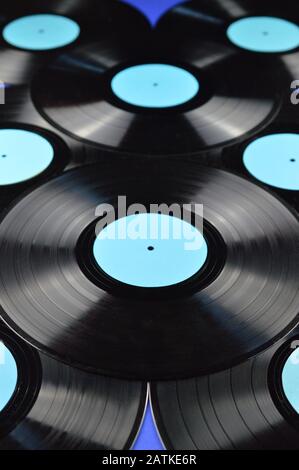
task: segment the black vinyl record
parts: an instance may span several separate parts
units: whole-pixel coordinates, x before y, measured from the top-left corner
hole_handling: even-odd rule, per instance
[[[275,193],[283,200],[297,211],[299,211],[299,178],[296,176],[298,171],[297,167],[299,156],[299,141],[298,128],[299,120],[297,115],[298,111],[294,105],[290,113],[290,105],[287,112],[281,113],[278,120],[271,124],[267,129],[253,137],[237,145],[225,149],[219,159],[215,156],[213,164],[217,166],[236,173],[250,180],[254,183],[264,187],[268,191]],[[291,139],[298,139],[298,142],[286,139],[279,144],[281,160],[278,154],[272,157],[272,167],[269,159],[265,159],[265,166],[267,165],[269,171],[263,171],[261,175],[248,165],[244,159],[247,150],[250,146],[268,137],[270,145],[272,139],[281,136],[291,136]],[[279,171],[282,176],[281,179],[273,176]],[[261,160],[266,156],[261,154]]]
[[[91,166],[68,172],[32,192],[13,207],[0,225],[0,247],[3,261],[0,266],[1,314],[5,322],[29,342],[53,356],[71,364],[115,376],[148,379],[180,378],[211,372],[241,361],[268,346],[291,329],[298,322],[298,219],[274,197],[248,181],[223,171],[205,168],[195,164],[183,165],[169,159],[166,166],[158,162],[120,163],[114,168],[110,165]],[[99,204],[111,204],[116,207],[119,195],[126,195],[128,204],[139,202],[148,207],[151,203],[204,204],[204,233],[209,251],[206,263],[195,275],[177,284],[159,288],[134,287],[110,277],[94,261],[91,248],[97,222],[96,209]],[[178,271],[175,255],[168,270]]]
[[[140,13],[130,6],[120,1],[114,0],[46,0],[41,1],[37,0],[24,1],[13,0],[1,5],[0,22],[0,61],[6,66],[1,68],[1,81],[5,82],[7,86],[18,85],[29,82],[36,71],[51,60],[65,49],[72,48],[74,44],[81,44],[93,38],[104,37],[114,32],[119,35],[140,34],[150,28],[149,24]],[[45,50],[29,50],[9,44],[3,37],[3,31],[6,26],[16,19],[27,16],[40,14],[47,14],[64,16],[76,22],[80,28],[80,34],[76,41],[61,48]]]
[[[26,86],[22,86],[6,94],[6,103],[0,107],[0,131],[1,141],[0,164],[1,177],[0,178],[0,210],[5,209],[9,203],[22,194],[34,188],[43,183],[52,177],[60,174],[64,171],[74,167],[104,161],[106,158],[115,160],[115,155],[111,152],[104,152],[94,146],[85,144],[62,133],[57,129],[50,125],[38,112],[34,106],[31,97],[30,89]],[[34,173],[30,176],[28,171],[27,177],[22,180],[22,177],[14,179],[18,164],[32,166],[32,161],[40,158],[37,148],[32,143],[31,152],[24,150],[24,146],[17,136],[11,147],[6,147],[2,138],[2,131],[7,129],[14,130],[25,131],[44,138],[52,147],[54,155],[50,164],[41,171]],[[6,174],[12,182],[5,184],[5,179],[2,171],[6,168],[1,165],[14,157],[16,163],[11,165],[10,171],[11,175]],[[19,161],[16,154],[18,145]],[[5,162],[1,160],[5,157]]]
[[[41,2],[38,0],[28,0],[24,3],[17,0],[13,0],[2,5],[1,10],[1,15],[11,18],[24,16],[30,14],[39,14],[48,13],[70,17],[76,19],[91,28],[97,24],[109,26],[111,30],[115,30],[119,29],[128,31],[132,28],[132,24],[136,27],[147,24],[145,20],[137,10],[121,0],[44,0]]]
[[[33,85],[33,95],[36,106],[46,119],[63,131],[79,139],[121,152],[157,155],[178,155],[195,154],[200,151],[237,141],[245,136],[251,135],[272,120],[280,107],[280,93],[266,71],[254,66],[238,52],[227,45],[211,40],[193,41],[171,36],[156,40],[154,35],[149,35],[148,40],[138,41],[129,39],[121,42],[117,39],[90,44],[62,55],[38,75]],[[111,85],[113,78],[118,72],[130,66],[148,63],[166,64],[182,68],[193,75],[200,85],[198,93],[191,99],[183,104],[164,108],[154,108],[132,105],[116,96]]]
[[[161,36],[160,40],[166,36],[192,36],[193,40],[200,41],[210,38],[218,43],[219,47],[225,45],[233,51],[241,53],[252,65],[252,73],[247,76],[246,82],[251,81],[256,69],[260,69],[272,77],[271,80],[278,84],[282,94],[287,94],[289,101],[290,81],[298,79],[299,69],[299,52],[298,47],[284,52],[270,53],[262,53],[238,47],[230,41],[227,35],[228,26],[242,18],[263,16],[280,18],[298,24],[299,20],[299,10],[295,8],[293,0],[288,0],[282,3],[271,0],[227,0],[217,0],[213,1],[207,0],[191,0],[175,6],[161,18],[156,30],[156,34]],[[234,69],[228,68],[225,73],[235,73]]]
[[[50,164],[42,171],[38,174],[24,180],[5,184],[5,178],[0,178],[0,211],[5,209],[16,197],[46,181],[50,178],[61,173],[69,163],[71,159],[69,149],[64,142],[56,133],[52,133],[45,129],[37,126],[33,126],[26,124],[11,123],[5,124],[0,122],[0,133],[8,128],[14,132],[21,131],[31,133],[44,139],[51,145],[54,155]],[[11,159],[10,153],[4,154],[3,148],[1,148],[0,159]],[[13,174],[17,174],[15,172],[12,167],[10,172],[13,181]],[[32,152],[36,157],[36,153],[32,147]],[[22,154],[22,149],[20,145],[20,151]],[[0,169],[1,167],[1,160],[0,162]]]
[[[247,179],[271,192],[279,197],[297,211],[299,211],[299,181],[298,177],[299,147],[299,139],[298,128],[299,124],[298,105],[294,105],[290,100],[289,92],[274,121],[251,137],[245,138],[236,144],[217,149],[212,152],[202,152],[194,157],[186,158],[187,162],[196,159],[206,166],[220,169],[232,172]],[[259,142],[268,137],[269,146],[267,152],[265,147],[263,152],[257,149],[256,158],[260,158],[260,169],[256,167],[245,160],[246,150],[252,145]],[[274,138],[278,141],[273,140],[273,148],[270,140]],[[278,140],[282,136],[285,136],[285,140]],[[252,159],[255,155],[253,152]]]
[[[156,383],[151,385],[151,398],[157,426],[167,448],[175,450],[299,450],[299,422],[298,413],[291,405],[283,389],[282,374],[284,364],[298,342],[298,328],[290,336],[263,353],[238,366],[215,374],[182,381]],[[298,382],[297,374],[294,383]]]
[[[299,181],[298,177],[299,151],[299,136],[298,132],[299,120],[299,103],[295,101],[298,96],[298,88],[290,89],[290,79],[285,82],[282,104],[274,120],[250,137],[246,136],[237,143],[198,154],[196,156],[186,157],[186,161],[196,159],[206,166],[221,169],[232,172],[247,179],[273,193],[299,212]],[[269,140],[267,145],[259,147],[259,143],[263,143],[264,138]],[[250,158],[245,154],[251,147],[255,148],[251,152]]]
[[[168,32],[168,34],[177,33],[193,34],[200,37],[203,35],[213,35],[218,37],[224,39],[227,26],[232,22],[240,18],[254,16],[267,16],[284,18],[295,22],[299,20],[299,15],[294,5],[293,0],[287,0],[283,3],[271,0],[235,0],[188,0],[177,4],[162,16],[158,25],[158,31]]]
[[[64,365],[38,352],[27,345],[1,324],[0,329],[0,340],[13,356],[17,365],[18,373],[17,385],[11,399],[0,413],[0,450],[118,450],[130,448],[138,432],[143,416],[147,392],[146,384],[131,381],[127,382],[94,375]]]

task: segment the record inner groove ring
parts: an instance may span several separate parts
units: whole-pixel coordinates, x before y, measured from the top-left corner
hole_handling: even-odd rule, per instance
[[[226,248],[222,238],[215,228],[205,221],[203,225],[203,237],[194,224],[189,227],[189,223],[165,214],[148,213],[117,220],[106,227],[106,233],[102,236],[105,229],[99,232],[99,221],[95,221],[84,230],[78,241],[76,250],[79,266],[91,281],[107,291],[122,296],[133,296],[142,299],[163,299],[186,296],[186,292],[197,291],[204,288],[217,277],[223,268],[226,256]],[[130,239],[130,225],[132,221],[131,228],[135,228],[137,223],[141,229],[137,240]],[[148,232],[144,240],[140,235],[145,234],[144,229]],[[151,229],[156,232],[151,234]],[[185,270],[184,276],[181,269]]]

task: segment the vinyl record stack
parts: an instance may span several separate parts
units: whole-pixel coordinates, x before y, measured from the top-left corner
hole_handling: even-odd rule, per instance
[[[92,0],[12,1],[0,7],[0,89],[4,103],[0,107],[0,450],[236,450],[299,449],[299,215],[299,105],[296,96],[296,79],[299,87],[299,16],[291,0],[279,5],[269,0],[209,0],[148,2],[144,0]]]

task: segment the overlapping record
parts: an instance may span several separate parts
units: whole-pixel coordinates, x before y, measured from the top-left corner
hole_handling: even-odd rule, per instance
[[[37,0],[29,0],[25,2],[20,2],[16,0],[12,0],[8,3],[4,4],[1,10],[2,15],[10,18],[23,16],[29,14],[50,13],[80,19],[85,26],[90,30],[99,21],[104,25],[109,25],[111,29],[119,29],[129,30],[133,22],[136,27],[140,26],[142,21],[145,26],[146,22],[136,10],[124,2],[120,1],[114,1],[102,0],[99,2],[96,0],[71,0],[67,1],[55,0],[44,0],[42,3]]]
[[[0,450],[118,450],[130,448],[138,432],[143,416],[146,398],[146,384],[131,381],[129,382],[92,375],[69,367],[47,357],[28,346],[5,327],[0,325],[1,357],[0,372],[3,382],[1,388],[0,401],[8,382],[12,380],[12,374],[16,375],[17,384],[11,398],[3,408],[0,403]],[[17,375],[12,364],[11,355],[17,366]],[[6,348],[4,354],[1,348]],[[5,360],[11,361],[5,365]]]
[[[121,42],[117,39],[95,43],[76,49],[59,57],[39,74],[34,82],[33,93],[35,104],[39,110],[54,126],[79,139],[121,152],[157,155],[186,155],[234,142],[264,127],[278,112],[280,104],[280,92],[265,71],[255,67],[243,56],[226,44],[222,45],[212,40],[194,41],[171,37],[156,41],[151,35],[149,41],[126,40]],[[198,90],[188,101],[168,107],[133,105],[127,99],[121,99],[112,87],[112,80],[121,72],[135,66],[152,64],[175,67],[188,73],[197,82]],[[156,79],[146,77],[136,87],[141,90],[152,82],[152,86],[159,90],[161,75],[159,68]],[[181,89],[182,84],[170,79],[165,90],[170,91],[176,82]],[[233,72],[227,75],[227,69]]]
[[[73,0],[65,2],[58,0],[50,1],[46,0],[42,2],[35,0],[23,2],[13,0],[4,4],[1,9],[0,22],[0,61],[6,66],[1,68],[1,75],[0,80],[9,86],[28,83],[38,68],[47,63],[58,53],[75,44],[81,44],[94,37],[104,36],[113,32],[121,35],[127,35],[132,33],[139,34],[150,27],[145,18],[130,6],[120,1],[100,0]],[[22,18],[28,18],[26,23],[18,25],[14,24],[9,33],[5,35],[7,26]],[[58,23],[55,25],[51,24],[51,20]]]
[[[292,406],[297,401],[296,384],[298,384],[298,352],[293,350],[298,344],[298,328],[288,337],[260,355],[240,365],[218,373],[188,380],[172,382],[162,382],[151,385],[152,402],[159,431],[168,449],[209,450],[298,450],[299,442],[298,411]],[[292,361],[287,364],[286,360],[291,357]],[[292,403],[288,401],[289,390]]]
[[[292,329],[298,318],[298,221],[295,215],[270,194],[249,182],[232,174],[191,164],[187,166],[168,159],[167,165],[141,162],[129,165],[124,161],[115,168],[108,164],[88,167],[66,173],[39,188],[24,198],[10,210],[0,225],[0,247],[3,261],[0,271],[2,317],[9,325],[29,342],[53,356],[73,365],[119,377],[146,379],[161,379],[187,377],[210,372],[239,362],[270,345]],[[126,195],[127,203],[158,204],[204,204],[204,234],[208,253],[201,269],[175,285],[159,287],[134,286],[109,275],[94,258],[92,250],[98,218],[97,207],[104,203],[116,207],[119,195]],[[139,272],[139,263],[132,256],[129,265],[125,263],[126,249],[118,255],[117,268]],[[166,267],[171,274],[180,272],[179,254],[175,251]],[[145,241],[144,250],[151,256],[157,252]],[[158,274],[153,263],[153,277]]]
[[[24,86],[16,88],[12,93],[6,93],[6,104],[0,108],[0,124],[0,210],[5,209],[9,203],[27,191],[32,189],[66,170],[77,166],[104,161],[108,159],[115,162],[118,157],[112,152],[106,152],[93,145],[86,144],[70,137],[55,128],[39,114],[32,102],[30,88]]]
[[[253,68],[271,71],[272,80],[279,84],[282,93],[289,95],[289,88],[291,81],[298,79],[298,33],[295,26],[299,24],[299,16],[292,0],[288,0],[282,3],[269,0],[263,1],[254,0],[214,1],[204,0],[199,2],[195,0],[176,5],[163,16],[158,25],[158,30],[161,34],[161,38],[165,35],[193,35],[195,40],[200,41],[209,37],[215,39],[219,44],[224,44],[245,55],[247,60],[251,62]],[[228,27],[242,19],[252,21],[252,30],[246,33],[245,28],[243,33],[241,28],[237,31],[241,39],[256,48],[255,51],[245,47],[241,48],[231,41],[228,34]],[[256,72],[249,73],[245,83],[251,80]],[[262,53],[264,44],[272,53]],[[278,20],[282,20],[283,28],[280,32]],[[294,33],[297,38],[294,43]],[[275,54],[275,44],[278,48]],[[235,69],[231,69],[233,74]],[[262,44],[265,39],[266,43]]]
[[[0,157],[0,450],[131,450],[145,415],[145,429],[150,408],[146,407],[150,381],[152,406],[157,428],[167,449],[183,450],[299,449],[298,365],[299,265],[299,173],[298,92],[294,95],[299,75],[299,16],[292,1],[227,0],[178,2],[155,25],[128,2],[108,0],[11,0],[0,7],[0,102]],[[164,221],[168,223],[167,236],[156,233]],[[169,235],[169,227],[183,230],[179,237]]]
[[[177,4],[165,14],[160,20],[158,27],[159,30],[170,34],[175,32],[194,34],[199,36],[206,35],[221,36],[225,40],[225,31],[227,27],[231,22],[243,17],[262,16],[281,17],[295,22],[298,18],[298,12],[294,8],[294,4],[292,0],[286,0],[283,5],[281,3],[270,0],[265,0],[261,2],[258,0],[234,0],[233,3],[229,0],[214,0],[216,1],[202,0],[199,2],[196,0],[191,0]]]
[[[275,122],[262,132],[238,145],[227,148],[218,159],[214,158],[214,164],[219,165],[228,170],[236,172],[249,179],[256,184],[264,186],[267,190],[277,194],[281,198],[291,205],[295,210],[299,211],[299,180],[298,176],[299,154],[299,148],[298,119],[296,106],[290,105],[288,108],[294,107],[289,111],[285,106],[276,122]]]

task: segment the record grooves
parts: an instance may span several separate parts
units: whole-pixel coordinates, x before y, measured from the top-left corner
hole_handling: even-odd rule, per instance
[[[0,126],[0,138],[1,144],[0,167],[1,171],[0,186],[0,209],[5,209],[12,201],[23,193],[46,181],[50,178],[62,172],[69,163],[70,157],[70,151],[62,139],[55,134],[41,127],[20,123],[3,121]],[[43,168],[38,160],[42,159],[40,154],[41,150],[38,139],[47,144],[53,153],[53,157]],[[6,142],[7,133],[15,133],[15,139],[11,138]],[[14,164],[17,167],[24,167],[22,171],[18,168],[13,171]],[[22,134],[29,135],[27,139],[22,138]],[[28,157],[27,163],[23,161]],[[14,139],[14,147],[12,144]]]
[[[261,52],[248,50],[239,47],[228,38],[228,27],[241,19],[261,17],[271,19],[276,18],[292,23],[294,26],[299,23],[299,16],[292,0],[287,0],[283,4],[269,0],[236,0],[232,4],[231,0],[215,1],[204,0],[200,2],[196,0],[177,5],[162,17],[157,27],[157,35],[162,42],[165,36],[176,35],[192,37],[193,41],[200,42],[209,38],[218,43],[220,48],[224,45],[228,46],[231,50],[242,54],[252,66],[252,72],[247,77],[245,81],[252,80],[257,70],[267,71],[271,77],[268,83],[275,82],[279,87],[280,92],[287,93],[287,98],[289,102],[289,89],[291,81],[298,79],[298,47],[282,50],[275,52],[274,45],[272,53],[263,52],[263,39],[269,39],[266,43],[271,48],[274,42],[279,46],[283,39],[287,42],[288,32],[273,30],[273,42],[268,30],[258,24],[252,29],[251,34],[244,33],[244,38],[250,43],[255,33],[261,32],[260,40]]]
[[[238,53],[226,45],[220,45],[214,41],[179,41],[175,44],[166,38],[161,43],[152,39],[148,43],[144,39],[142,51],[133,40],[122,41],[121,48],[118,40],[111,40],[92,44],[77,49],[60,57],[38,75],[33,85],[33,96],[36,107],[50,123],[72,136],[116,151],[155,155],[184,154],[191,154],[217,146],[226,144],[252,134],[257,128],[262,128],[273,119],[280,107],[280,96],[264,69],[262,74]],[[186,70],[198,80],[200,85],[199,93],[191,100],[180,106],[174,106],[167,109],[149,108],[130,105],[118,99],[111,89],[111,81],[118,72],[136,64],[169,64]],[[224,80],[222,79],[227,69],[235,70]],[[245,86],[249,75],[253,77],[249,88]],[[47,93],[49,89],[53,90],[52,94]]]
[[[279,2],[274,2],[271,0],[263,0],[263,2],[256,0],[237,0],[232,3],[231,0],[212,1],[208,0],[201,0],[200,4],[197,0],[192,0],[185,3],[175,6],[160,19],[158,26],[158,31],[169,34],[179,31],[182,34],[193,34],[199,37],[203,36],[212,35],[221,41],[225,40],[225,35],[226,29],[232,22],[244,17],[255,17],[259,16],[278,17],[287,19],[296,23],[298,16],[292,0],[286,0],[283,5]]]
[[[268,346],[291,329],[298,320],[298,219],[276,199],[260,188],[245,180],[218,170],[204,168],[194,164],[188,166],[168,161],[167,165],[144,163],[134,165],[134,172],[124,161],[115,169],[108,165],[89,166],[79,171],[75,170],[53,180],[24,198],[10,210],[0,225],[0,247],[6,263],[0,266],[0,282],[2,294],[2,317],[11,327],[32,344],[61,360],[109,375],[142,379],[162,379],[192,376],[216,370],[237,363]],[[176,296],[171,287],[144,290],[131,289],[110,278],[109,286],[92,281],[79,266],[77,254],[78,244],[83,231],[97,220],[96,207],[102,203],[115,205],[119,195],[126,195],[128,203],[155,203],[204,204],[204,218],[221,236],[226,248],[226,258],[221,272],[211,277],[208,285],[201,287],[201,273],[175,286]],[[217,250],[210,249],[211,260],[217,259]],[[172,269],[176,269],[174,257]],[[86,246],[87,259],[90,254]]]
[[[294,340],[298,342],[298,329],[265,352],[236,367],[214,374],[183,381],[158,383],[151,385],[151,394],[154,412],[160,433],[168,449],[205,450],[298,450],[299,423],[298,414],[289,405],[281,387],[281,375],[282,365],[292,350],[291,346]]]
[[[1,324],[0,329],[0,339],[10,350],[14,356],[18,367],[18,384],[15,393],[8,404],[0,414],[0,450],[117,450],[130,448],[138,432],[142,418],[146,401],[146,384],[135,382],[127,382],[93,375],[72,368],[55,361],[32,349]]]
[[[84,450],[108,451],[112,462],[114,451],[148,449],[177,451],[230,450],[299,450],[299,107],[299,10],[292,0],[190,0],[143,0],[9,0],[0,7],[0,115],[0,450],[37,451]]]
[[[98,36],[100,27],[101,34],[105,37],[113,32],[120,35],[140,34],[149,29],[149,25],[144,17],[128,5],[120,1],[102,0],[73,0],[66,2],[60,0],[46,1],[33,0],[24,2],[13,0],[1,6],[0,27],[1,32],[0,45],[0,52],[1,62],[7,64],[1,71],[1,80],[10,86],[28,83],[41,66],[45,65],[57,55],[79,44],[83,44]],[[33,15],[58,15],[73,21],[80,27],[80,33],[78,38],[63,47],[59,47],[47,50],[39,50],[33,51],[26,48],[26,42],[23,48],[14,47],[3,38],[3,29],[14,20]],[[38,43],[38,33],[34,42]],[[134,24],[133,31],[130,25]]]

